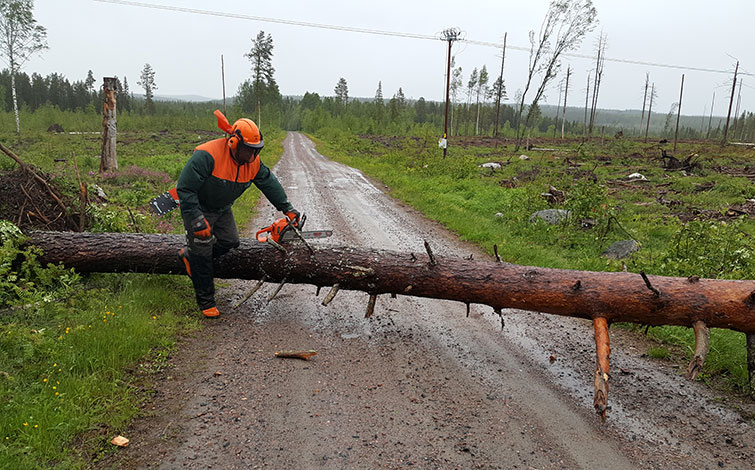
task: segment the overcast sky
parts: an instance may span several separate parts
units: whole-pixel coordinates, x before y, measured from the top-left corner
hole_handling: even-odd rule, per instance
[[[243,56],[251,49],[253,39],[261,29],[273,36],[275,77],[283,95],[301,95],[308,91],[331,96],[339,77],[346,78],[351,97],[373,97],[380,80],[386,100],[401,87],[409,99],[444,100],[446,45],[439,40],[416,39],[321,29],[229,17],[221,17],[85,0],[35,0],[35,19],[48,30],[48,51],[24,64],[25,73],[63,73],[70,81],[83,79],[90,68],[99,82],[103,76],[127,77],[132,92],[142,92],[136,84],[145,62],[156,71],[157,95],[196,95],[221,99],[221,53],[225,62],[226,94],[234,95],[240,83],[251,76],[250,62]],[[594,0],[600,22],[594,32],[586,36],[578,53],[593,56],[600,31],[607,35],[608,49],[598,107],[618,109],[641,109],[646,72],[659,91],[653,110],[665,113],[678,100],[681,75],[685,74],[682,114],[707,114],[715,91],[714,115],[726,115],[735,60],[740,59],[740,71],[755,73],[752,21],[755,16],[755,0]],[[550,2],[546,0],[431,0],[362,2],[357,0],[277,0],[258,1],[142,0],[143,3],[328,25],[435,36],[448,27],[460,27],[467,39],[502,44],[505,31],[510,46],[529,48],[528,30],[538,30]],[[463,67],[465,85],[473,68],[486,65],[493,81],[500,71],[501,49],[459,42],[452,48],[458,65]],[[564,56],[562,74],[570,64],[575,71],[569,88],[569,105],[584,106],[587,72],[594,66],[591,60]],[[525,82],[528,53],[521,50],[507,50],[504,78],[510,101]],[[741,110],[755,107],[755,76],[744,76]],[[732,74],[714,73],[621,63],[610,59],[627,60],[728,71]],[[547,93],[547,103],[555,104],[560,98],[556,84]]]

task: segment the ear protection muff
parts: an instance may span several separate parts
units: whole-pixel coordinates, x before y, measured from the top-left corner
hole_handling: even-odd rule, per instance
[[[238,146],[239,142],[243,142],[243,137],[240,130],[236,129],[234,133],[229,136],[227,142],[228,147],[232,150],[235,151]]]

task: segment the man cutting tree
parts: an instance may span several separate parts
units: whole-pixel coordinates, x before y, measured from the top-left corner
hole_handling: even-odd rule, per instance
[[[260,189],[267,199],[293,223],[297,224],[301,215],[293,207],[280,183],[270,169],[261,162],[259,154],[264,146],[262,134],[254,122],[246,118],[239,119],[231,126],[226,117],[217,109],[214,113],[218,120],[218,127],[229,135],[225,138],[215,139],[198,146],[180,174],[176,188],[182,217],[187,234],[187,247],[180,250],[179,255],[192,281],[198,305],[206,317],[217,317],[221,313],[217,310],[214,294],[213,260],[239,245],[239,235],[231,208],[234,201],[253,184]]]

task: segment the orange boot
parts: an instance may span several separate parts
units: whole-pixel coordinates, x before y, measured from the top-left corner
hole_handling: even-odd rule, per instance
[[[212,308],[205,309],[202,311],[205,317],[212,318],[219,317],[220,313],[217,308],[218,307],[210,307]]]

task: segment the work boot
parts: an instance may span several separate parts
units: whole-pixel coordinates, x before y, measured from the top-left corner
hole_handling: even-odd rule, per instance
[[[191,270],[188,255],[186,248],[181,248],[178,254],[179,258],[183,263],[188,276],[191,278]]]
[[[212,318],[219,317],[220,313],[217,308],[218,307],[212,307],[207,309],[203,309],[202,311],[205,317]]]

